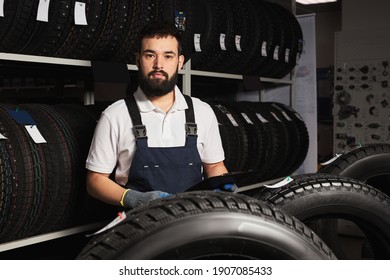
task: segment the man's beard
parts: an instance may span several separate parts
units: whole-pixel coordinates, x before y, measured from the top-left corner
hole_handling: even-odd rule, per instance
[[[178,70],[176,70],[176,71],[169,80],[168,75],[166,72],[162,71],[153,71],[151,72],[146,76],[142,74],[142,71],[139,71],[139,85],[142,90],[147,97],[154,97],[163,96],[172,91],[173,91],[177,82],[178,76]],[[155,73],[161,73],[166,78],[165,80],[159,79],[150,79],[149,77]]]

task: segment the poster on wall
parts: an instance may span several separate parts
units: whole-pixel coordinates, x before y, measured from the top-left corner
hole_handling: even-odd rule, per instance
[[[378,30],[355,30],[353,31],[345,31],[336,33],[336,48],[335,83],[333,100],[334,138],[334,153],[342,153],[347,150],[357,146],[369,144],[384,143],[390,143],[390,89],[390,38],[382,35],[390,31]]]
[[[263,93],[262,100],[266,102],[280,102],[292,106],[300,115],[303,119],[307,127],[309,134],[309,148],[306,159],[296,173],[299,174],[317,172],[317,166],[318,149],[317,142],[317,88],[316,65],[316,52],[315,29],[315,14],[309,14],[307,15],[301,15],[297,16],[298,21],[302,29],[304,41],[303,52],[299,60],[295,69],[295,85],[293,85],[295,94],[290,98],[290,86],[286,86],[275,88]]]

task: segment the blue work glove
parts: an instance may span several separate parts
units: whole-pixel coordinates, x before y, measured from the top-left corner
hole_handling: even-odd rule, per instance
[[[228,192],[237,192],[238,188],[236,184],[232,183],[226,183],[228,184],[224,184],[220,186],[219,187],[214,189],[215,192],[227,191]]]
[[[142,192],[134,190],[130,190],[125,193],[125,194],[123,198],[123,206],[126,208],[134,208],[138,206],[142,205],[156,199],[163,198],[169,196],[170,196],[170,194],[165,192],[160,191],[156,191]]]

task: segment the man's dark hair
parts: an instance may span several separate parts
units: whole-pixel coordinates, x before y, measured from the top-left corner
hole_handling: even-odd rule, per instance
[[[178,43],[178,54],[181,55],[182,53],[182,40],[181,33],[174,25],[167,22],[155,22],[145,26],[141,31],[139,35],[139,41],[138,50],[139,54],[141,52],[142,44],[142,40],[145,38],[166,38],[170,36],[175,37]]]

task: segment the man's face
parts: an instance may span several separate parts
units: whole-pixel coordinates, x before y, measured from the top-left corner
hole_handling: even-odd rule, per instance
[[[173,37],[170,36],[166,38],[145,38],[142,40],[141,53],[137,54],[136,60],[139,70],[139,83],[141,88],[148,97],[162,96],[173,91],[177,81],[178,70],[183,66],[184,56],[178,54],[178,41]]]

